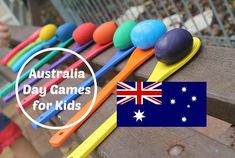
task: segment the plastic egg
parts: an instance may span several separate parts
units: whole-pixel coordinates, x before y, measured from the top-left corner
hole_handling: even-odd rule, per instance
[[[56,32],[56,37],[57,37],[59,41],[65,41],[72,37],[72,34],[73,32],[76,28],[77,27],[76,24],[75,24],[71,22],[68,22],[64,24],[59,26]]]
[[[153,48],[159,39],[166,31],[167,30],[165,25],[162,21],[158,20],[144,20],[136,25],[132,30],[131,33],[131,40],[134,46],[144,50],[146,49]]]
[[[93,35],[93,38],[96,43],[101,45],[106,44],[112,41],[113,39],[114,32],[115,32],[118,26],[117,25],[114,21],[111,21],[104,23],[99,26],[95,31]]]
[[[173,64],[178,61],[180,60],[189,54],[193,44],[193,38],[191,34],[186,30],[184,29],[178,28],[169,31],[162,37],[159,40],[156,44],[155,49],[155,55],[158,60],[167,64]]]
[[[124,50],[129,48],[133,46],[131,39],[131,35],[130,35],[132,30],[137,23],[136,22],[131,20],[128,20],[126,21],[119,26],[114,34],[113,41],[115,47],[121,50]]]
[[[73,36],[74,40],[79,44],[81,45],[86,43],[92,40],[93,38],[93,34],[96,29],[96,25],[92,23],[88,22],[90,23],[86,23],[82,24],[75,29],[72,36]]]
[[[56,25],[52,24],[48,24],[44,26],[41,30],[39,36],[40,39],[46,41],[52,38],[55,34],[57,29]]]

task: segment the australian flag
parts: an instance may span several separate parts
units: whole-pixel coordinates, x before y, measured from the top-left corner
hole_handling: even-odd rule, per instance
[[[117,125],[120,127],[183,127],[206,127],[206,82],[118,82],[117,87]]]

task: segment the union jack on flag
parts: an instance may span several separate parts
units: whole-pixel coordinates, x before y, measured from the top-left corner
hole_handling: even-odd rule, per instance
[[[136,104],[142,105],[143,104],[143,100],[146,99],[146,100],[158,105],[161,105],[162,103],[160,99],[162,96],[162,91],[161,87],[162,83],[160,82],[156,82],[149,84],[148,84],[145,82],[134,82],[134,85],[122,82],[118,82],[117,87],[117,91],[116,89],[117,95],[118,99],[117,104],[122,105],[134,99]]]

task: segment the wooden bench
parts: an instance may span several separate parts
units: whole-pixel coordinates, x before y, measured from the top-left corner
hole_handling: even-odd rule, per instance
[[[235,157],[235,150],[213,139],[206,136],[191,128],[117,128],[93,153],[93,157],[110,157],[114,158],[123,157],[172,157],[168,152],[175,146],[183,147],[183,152],[181,153],[181,157],[229,157],[227,158]],[[193,60],[168,79],[166,81],[206,81],[208,85],[207,90],[207,100],[208,114],[212,116],[233,124],[235,124],[235,61],[234,63],[235,56],[234,49],[224,48],[209,46],[203,46],[197,56],[194,57]],[[109,97],[109,98],[90,118],[76,133],[77,143],[79,144],[86,138],[115,111],[116,102],[115,93]],[[145,81],[152,71],[156,63],[156,59],[153,56],[152,58],[135,71],[127,80],[130,81]],[[116,51],[113,46],[90,62],[94,69],[96,70],[105,64]],[[113,69],[113,71],[102,77],[102,79],[98,81],[99,86],[101,87],[123,68],[127,60],[126,60]],[[58,116],[59,120],[55,120],[56,124],[62,124],[69,120],[75,112],[69,111],[63,111]],[[32,33],[36,28],[21,27],[21,28],[12,27],[11,30],[18,29],[28,35]],[[72,85],[78,85],[83,81],[69,80],[69,79],[59,84],[65,86]],[[47,102],[64,97],[59,95],[55,97],[53,96],[47,95],[42,101]],[[90,99],[89,96],[82,96],[78,98],[83,105]],[[24,38],[15,37],[16,33],[14,38],[21,41],[26,37],[24,34]],[[43,80],[36,84],[41,85],[47,80]],[[0,68],[1,74],[5,71],[3,67]],[[10,72],[6,74],[6,76],[11,76]],[[80,54],[82,55],[89,50],[87,50]],[[20,32],[18,36],[22,36]],[[12,77],[7,78],[12,79]]]

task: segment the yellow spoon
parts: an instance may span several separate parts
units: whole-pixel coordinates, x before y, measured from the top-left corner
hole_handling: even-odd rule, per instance
[[[80,145],[66,158],[85,158],[113,131],[114,131],[117,126],[117,113],[115,112],[99,127]],[[193,37],[193,46],[191,52],[185,57],[180,61],[176,63],[171,65],[167,65],[161,62],[158,62],[152,73],[148,79],[147,81],[152,82],[160,82],[164,80],[179,69],[189,61],[198,51],[201,45],[200,39],[196,37]]]

